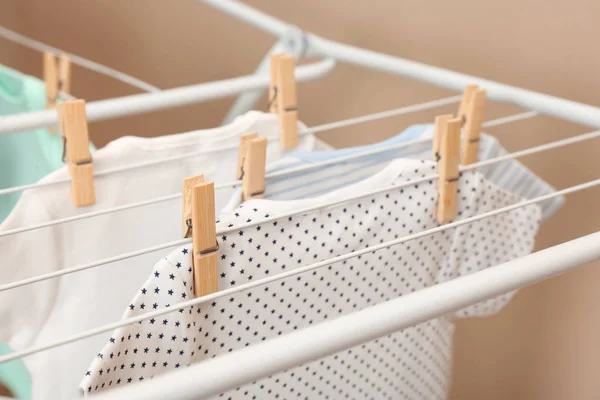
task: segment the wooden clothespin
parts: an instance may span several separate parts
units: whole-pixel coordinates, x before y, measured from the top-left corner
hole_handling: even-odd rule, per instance
[[[438,188],[438,192],[437,219],[439,223],[447,222],[456,218],[457,212],[457,196],[459,172],[460,144],[460,136],[462,121],[460,118],[450,119],[445,121],[440,138],[440,146],[438,166],[439,179]]]
[[[45,51],[43,58],[43,73],[46,89],[46,108],[48,109],[55,108],[57,103],[60,92],[69,93],[71,85],[71,59],[69,55],[62,53],[57,57],[53,54]],[[55,128],[53,127],[48,129],[50,133],[55,133]]]
[[[240,142],[238,156],[238,160],[236,172],[236,180],[242,180],[244,175],[244,162],[246,158],[249,144],[252,139],[258,138],[258,132],[248,132],[240,136]]]
[[[192,176],[184,179],[183,183],[182,198],[182,238],[188,238],[192,233],[192,188],[204,182],[204,177],[201,173],[201,175]]]
[[[464,135],[462,140],[461,159],[461,164],[466,165],[471,164],[477,161],[478,150],[481,133],[481,128],[484,118],[486,98],[486,93],[485,89],[477,89],[473,93],[467,109],[464,127]]]
[[[297,123],[298,117],[296,86],[294,74],[295,64],[294,57],[286,54],[271,55],[270,62],[270,71],[271,81],[269,90],[270,112],[275,113],[279,115],[281,146],[284,149],[295,147],[298,143]]]
[[[437,162],[439,161],[440,157],[440,142],[442,134],[445,132],[446,126],[446,122],[451,119],[452,119],[452,115],[448,114],[450,115],[445,115],[437,116],[435,120],[434,133],[432,149],[432,159]]]
[[[457,117],[462,119],[463,121],[465,120],[469,105],[473,96],[473,95],[478,88],[478,85],[474,84],[468,84],[463,92],[463,96],[460,103],[458,112]]]
[[[71,56],[65,53],[61,53],[58,58],[58,88],[59,92],[70,94],[71,92]]]
[[[89,138],[85,106],[85,101],[81,100],[64,101],[57,105],[61,132],[64,144],[64,161],[68,166],[71,179],[71,191],[73,204],[77,207],[95,204],[95,194],[93,178],[92,159],[89,147]]]
[[[240,139],[240,147],[238,159],[237,179],[242,179],[242,201],[244,202],[254,198],[263,198],[265,187],[266,154],[267,146],[267,138],[263,137],[258,137],[257,133],[252,132],[243,135]]]
[[[57,63],[56,58],[53,53],[45,52],[43,56],[43,74],[46,90],[46,108],[55,108],[58,97],[59,87],[58,67]]]
[[[215,202],[214,185],[212,181],[197,184],[191,188],[191,224],[186,224],[191,230],[193,241],[193,265],[194,295],[198,297],[218,291],[217,258],[218,245],[216,237]]]

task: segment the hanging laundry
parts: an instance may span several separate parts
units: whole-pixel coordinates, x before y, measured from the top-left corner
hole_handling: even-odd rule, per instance
[[[51,135],[47,129],[40,128],[27,131],[0,135],[0,189],[34,183],[49,173],[63,166],[62,159],[62,141],[60,135]],[[27,112],[44,110],[46,104],[45,83],[34,77],[23,74],[6,66],[0,65],[0,117]],[[8,387],[19,399],[30,399],[31,380],[22,361],[17,360],[9,364],[0,364],[0,381]],[[21,196],[20,191],[0,196],[0,223],[7,217]],[[12,352],[7,344],[0,344],[0,356]]]
[[[298,167],[334,160],[364,152],[375,151],[390,146],[406,143],[405,147],[375,153],[307,170],[269,179],[266,184],[264,198],[276,200],[293,200],[318,196],[333,190],[355,183],[372,175],[383,169],[394,158],[402,157],[414,159],[430,160],[432,143],[426,140],[433,138],[433,125],[414,125],[390,139],[371,145],[327,151],[295,152],[267,167],[267,173],[275,173]],[[516,159],[511,159],[478,169],[491,182],[526,199],[554,193],[556,189],[533,173]],[[496,138],[482,133],[480,140],[478,160],[486,160],[502,156],[508,153],[500,144]],[[550,218],[564,203],[564,197],[560,196],[540,203],[544,220]],[[242,203],[241,188],[235,191],[230,201],[220,213],[226,216]],[[409,141],[421,141],[410,145]]]
[[[2,231],[174,194],[181,193],[183,177],[204,173],[207,178],[222,182],[234,180],[240,134],[255,131],[271,140],[267,153],[268,160],[276,161],[282,153],[277,139],[279,129],[277,116],[258,112],[250,112],[224,127],[156,138],[123,137],[98,150],[93,157],[93,167],[95,172],[153,161],[182,154],[202,151],[206,153],[181,160],[127,170],[97,177],[94,181],[97,203],[89,207],[72,207],[68,185],[54,185],[25,192],[12,213],[0,227]],[[147,277],[157,254],[150,254],[0,293],[0,340],[7,342],[16,350],[58,339],[117,320],[122,316],[122,305],[130,301],[131,295]],[[175,199],[147,206],[0,238],[0,251],[6,265],[19,265],[2,272],[2,284],[106,258],[175,240],[181,237],[181,199]],[[101,335],[65,348],[56,349],[26,357],[25,362],[33,381],[32,398],[39,399],[69,398],[76,394],[80,378],[89,365],[89,361],[106,340],[108,335]],[[323,146],[310,134],[300,135],[298,150],[309,151]],[[68,178],[67,170],[63,168],[40,180],[46,183]],[[232,188],[225,188],[217,192],[217,206],[222,207],[231,196]]]
[[[472,223],[290,277],[196,306],[181,309],[176,305],[193,297],[191,245],[180,247],[157,263],[127,308],[124,319],[158,309],[172,308],[173,312],[116,330],[95,358],[80,385],[81,391],[89,393],[145,379],[336,317],[528,254],[532,250],[541,215],[538,205],[531,205]],[[437,181],[395,188],[373,195],[367,193],[430,175],[436,171],[433,162],[399,159],[368,179],[317,198],[293,201],[250,200],[217,223],[219,290],[227,289],[436,227]],[[496,312],[510,300],[510,294],[478,304],[451,316],[436,319],[354,348],[287,371],[214,397],[223,399],[328,398],[378,398],[444,399],[448,391],[452,351],[453,318],[469,315],[488,315]],[[464,172],[459,181],[458,218],[465,218],[519,202],[523,199],[498,187],[476,172]],[[313,207],[313,211],[277,218],[287,213]]]

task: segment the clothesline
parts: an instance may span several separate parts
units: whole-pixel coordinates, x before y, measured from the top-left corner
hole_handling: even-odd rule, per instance
[[[0,357],[0,364],[71,343],[125,326],[140,322],[146,319],[156,317],[188,307],[194,306],[224,297],[259,286],[326,266],[413,240],[468,224],[537,203],[600,185],[600,179],[591,181],[528,200],[522,201],[514,204],[433,228],[417,233],[352,252],[329,259],[275,275],[256,281],[247,283],[233,288],[226,289],[204,296],[179,303],[174,307],[157,310],[85,331],[67,338],[36,346],[4,356]],[[392,190],[417,183],[413,181],[409,181],[365,194],[358,197],[366,197],[374,194]],[[289,215],[300,214],[308,211],[304,210],[282,215],[253,224],[247,224],[247,226],[266,223],[274,219],[284,218]],[[191,242],[190,238],[174,242],[169,245],[177,245]],[[336,204],[354,199],[355,198],[342,200],[332,204]],[[243,229],[245,226],[238,226],[234,230]],[[427,177],[418,181],[432,180]],[[324,207],[320,205],[317,209]]]
[[[71,58],[71,62],[87,69],[110,77],[138,88],[147,92],[158,92],[160,89],[136,78],[111,68],[76,55],[69,54]],[[25,36],[1,26],[0,27],[0,37],[19,44],[26,47],[42,52],[47,52],[58,55],[64,52],[57,48],[48,45]]]
[[[452,96],[436,100],[399,108],[365,116],[357,117],[304,129],[299,132],[299,135],[305,135],[346,126],[372,121],[429,109],[456,103],[460,101],[463,96]],[[229,150],[238,148],[237,144],[233,145],[217,147],[209,150],[202,150],[140,163],[136,163],[120,167],[107,169],[103,171],[94,172],[93,177],[99,177],[122,172],[161,164],[185,159],[213,153],[217,151]],[[66,178],[49,182],[43,182],[6,188],[0,190],[0,195],[4,195],[21,191],[51,186],[71,182],[71,178]],[[280,140],[279,138],[274,138],[269,140],[276,142]],[[236,185],[241,185],[241,181],[236,181]]]
[[[0,285],[0,292],[24,286],[38,282],[82,271],[146,254],[166,249],[191,242],[191,238],[186,238],[146,248],[104,259],[36,276],[7,284]],[[313,211],[323,208],[334,206],[345,202],[381,193],[391,190],[405,187],[430,181],[438,178],[439,174],[433,174],[421,178],[367,192],[355,197],[342,199],[317,206],[296,210],[270,217],[260,222],[251,222],[231,228],[218,231],[217,235],[226,233],[232,230],[243,229],[282,218]],[[600,137],[600,130],[588,133],[511,153],[459,167],[460,172],[468,171],[524,156],[530,155],[595,138]],[[173,198],[180,197],[181,194],[169,196]],[[104,210],[95,213],[99,216]],[[69,217],[69,221],[74,220],[75,217]],[[37,229],[34,225],[32,229]]]
[[[182,193],[178,193],[157,198],[128,204],[97,211],[54,220],[42,223],[4,231],[0,233],[0,237],[8,236],[43,228],[113,213],[164,202],[180,198]],[[265,175],[266,180],[294,174],[294,173],[308,171],[371,155],[374,155],[411,146],[433,142],[431,138],[414,140],[360,152],[346,156],[307,165],[289,168],[283,171],[271,173]],[[316,129],[318,133],[324,131],[323,126],[328,126],[331,130],[357,123],[372,121],[374,115],[378,115],[382,118],[390,116],[392,112],[396,114],[401,110],[416,107],[410,106],[399,109],[349,119],[310,128],[311,133]],[[482,124],[483,128],[524,120],[539,115],[534,110],[488,121]],[[241,185],[242,181],[237,180],[215,185],[215,190],[227,188],[234,188]],[[149,164],[153,165],[157,161],[152,161],[143,165],[145,166]],[[172,158],[179,159],[183,156],[176,156]],[[189,153],[184,156],[189,158]],[[204,150],[201,154],[207,154]],[[70,181],[69,177],[65,181]],[[231,149],[236,147],[227,147]]]

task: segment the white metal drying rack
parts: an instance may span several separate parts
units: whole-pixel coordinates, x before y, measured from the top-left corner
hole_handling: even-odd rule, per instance
[[[218,393],[222,391],[301,363],[324,356],[480,301],[518,288],[600,258],[599,232],[469,276],[461,278],[348,315],[332,321],[304,329],[219,358],[201,363],[184,371],[159,377],[154,381],[122,388],[99,395],[98,398],[165,398],[163,390],[168,389],[170,398],[196,398]],[[532,109],[538,112],[598,128],[600,124],[600,109],[590,106],[448,71],[324,40],[313,35],[300,32],[309,49],[307,55],[321,55],[328,53],[337,59],[407,76],[448,88],[460,90],[468,83],[476,83],[486,88],[490,98]],[[210,4],[272,33],[283,35],[288,26],[273,18],[241,4],[226,0],[203,0]],[[557,192],[564,194],[598,185],[600,179]],[[203,380],[197,379],[197,373],[202,373]],[[357,329],[347,330],[348,323]],[[314,264],[305,268],[317,268]],[[174,392],[174,384],[180,384]],[[110,118],[108,111],[103,117]]]

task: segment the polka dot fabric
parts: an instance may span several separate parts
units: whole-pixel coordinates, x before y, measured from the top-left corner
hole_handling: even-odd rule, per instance
[[[320,322],[353,312],[402,295],[528,254],[531,250],[541,214],[538,206],[528,206],[465,226],[445,231],[271,283],[199,306],[177,309],[177,303],[192,297],[191,247],[185,246],[174,251],[154,267],[154,272],[136,295],[125,314],[129,317],[165,307],[173,307],[173,313],[118,329],[90,366],[79,388],[86,393],[136,382]],[[312,205],[324,204],[429,175],[435,170],[434,164],[422,161],[397,160],[380,173],[360,183],[315,199],[282,202],[252,199],[218,223],[218,231],[229,231],[219,236],[219,289],[225,289],[435,227],[436,185],[435,181],[395,189],[302,214],[273,220],[273,216]],[[455,316],[485,315],[498,311],[511,297],[504,296],[422,324],[221,394],[214,399],[444,399],[448,388],[451,365],[453,322]],[[462,174],[459,183],[459,219],[516,203],[521,199],[490,184],[477,172]]]

